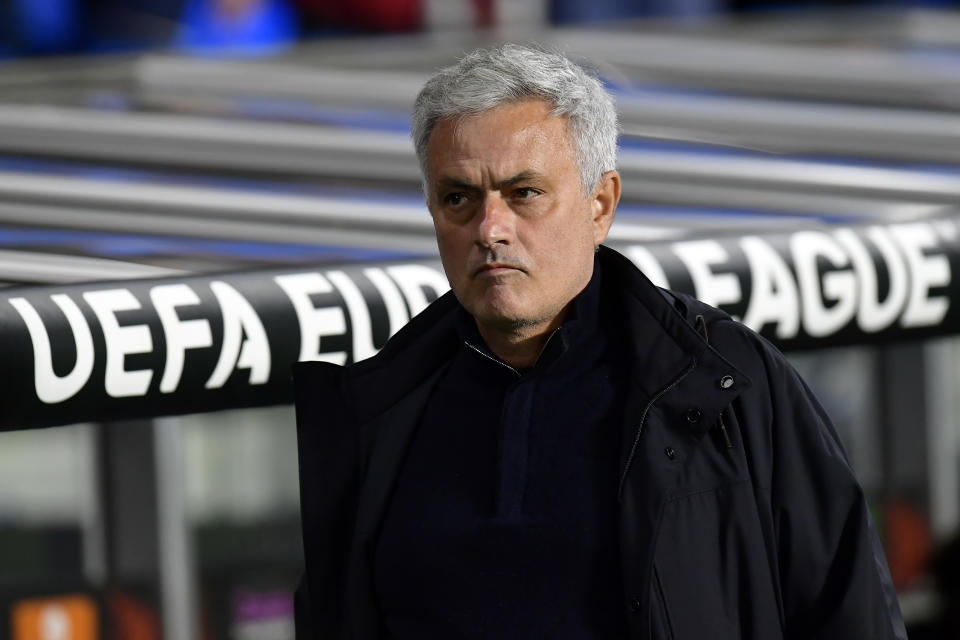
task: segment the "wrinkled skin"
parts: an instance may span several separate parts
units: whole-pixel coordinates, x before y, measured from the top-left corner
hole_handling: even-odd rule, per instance
[[[605,173],[592,193],[584,195],[566,118],[553,116],[548,105],[538,99],[506,104],[463,120],[441,120],[432,131],[427,148],[428,199],[444,269],[456,297],[473,317],[488,346],[509,365],[530,366],[550,332],[562,322],[569,303],[589,282],[592,272],[595,248],[606,238],[619,197],[621,180],[615,170]]]

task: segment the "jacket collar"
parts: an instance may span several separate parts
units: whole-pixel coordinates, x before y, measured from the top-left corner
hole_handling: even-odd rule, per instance
[[[450,290],[416,316],[386,343],[383,349],[373,357],[350,365],[345,369],[350,403],[355,407],[357,422],[363,424],[380,416],[417,389],[450,361],[459,343],[456,325],[456,312],[460,305]]]
[[[662,398],[666,403],[675,402],[674,397],[696,397],[704,419],[691,426],[704,432],[740,392],[750,384],[748,378],[716,351],[694,327],[694,319],[684,314],[678,306],[679,301],[654,285],[624,255],[601,245],[598,258],[603,274],[601,295],[614,297],[622,305],[617,311],[624,319],[624,327],[635,368],[630,383],[635,394],[646,400],[653,398],[689,368],[694,368],[679,384],[684,390],[695,389],[693,394],[671,394]],[[375,357],[347,367],[348,387],[365,390],[363,397],[350,397],[360,424],[376,418],[400,401],[448,363],[460,343],[457,321],[458,310],[462,309],[452,292],[447,292],[398,332]],[[723,381],[729,377],[734,382],[730,387]]]
[[[622,316],[626,322],[625,331],[635,366],[631,381],[632,388],[648,401],[675,384],[679,392],[662,395],[658,402],[677,404],[676,398],[695,398],[704,417],[692,427],[705,431],[741,391],[750,385],[749,379],[717,351],[695,327],[695,316],[679,299],[652,284],[627,258],[612,249],[601,247],[600,257],[610,281],[610,286],[622,300]],[[721,312],[704,306],[704,310],[715,316],[727,317]],[[681,393],[685,390],[696,390],[690,393]]]

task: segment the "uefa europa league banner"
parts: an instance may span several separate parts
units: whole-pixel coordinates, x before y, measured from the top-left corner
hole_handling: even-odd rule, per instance
[[[438,260],[358,264],[175,278],[0,289],[0,372],[5,388],[0,401],[0,428],[24,428],[93,421],[177,414],[283,403],[291,400],[290,364],[299,360],[320,360],[343,364],[371,356],[406,322],[449,288]],[[872,343],[953,333],[960,327],[953,280],[960,258],[960,219],[949,219],[858,227],[805,229],[781,234],[745,235],[614,246],[639,266],[655,284],[690,293],[727,311],[785,349]]]

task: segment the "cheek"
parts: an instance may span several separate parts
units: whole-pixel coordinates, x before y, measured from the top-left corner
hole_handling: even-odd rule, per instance
[[[545,250],[541,255],[547,278],[543,284],[545,289],[567,293],[572,289],[577,289],[582,285],[584,280],[588,280],[593,269],[594,255],[593,233],[591,227],[581,227],[574,229],[567,229],[566,233],[557,233],[550,243],[544,245]]]
[[[437,235],[437,244],[441,259],[446,274],[452,285],[456,283],[466,271],[466,266],[469,256],[469,244],[466,244],[454,234],[448,232]]]
[[[592,225],[586,225],[578,220],[569,224],[541,230],[533,236],[538,246],[538,252],[543,264],[549,264],[555,269],[574,269],[581,265],[587,255],[593,253],[593,232]]]

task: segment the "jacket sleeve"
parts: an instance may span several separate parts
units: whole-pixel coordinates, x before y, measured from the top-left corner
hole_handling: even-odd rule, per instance
[[[887,565],[861,488],[854,475],[841,442],[828,416],[803,380],[776,349],[758,337],[766,385],[757,385],[753,392],[769,394],[768,430],[770,502],[786,637],[791,639],[836,640],[857,638],[906,640],[906,634]]]
[[[306,579],[306,574],[303,574],[294,596],[294,608],[295,636],[296,640],[313,640],[317,637],[313,630],[311,619],[309,590]]]
[[[344,397],[342,370],[332,364],[298,363],[294,368],[294,383],[297,420],[301,513],[304,549],[305,571],[295,595],[296,640],[326,640],[348,637],[345,614],[346,568],[349,546],[355,521],[359,471],[358,442]]]

